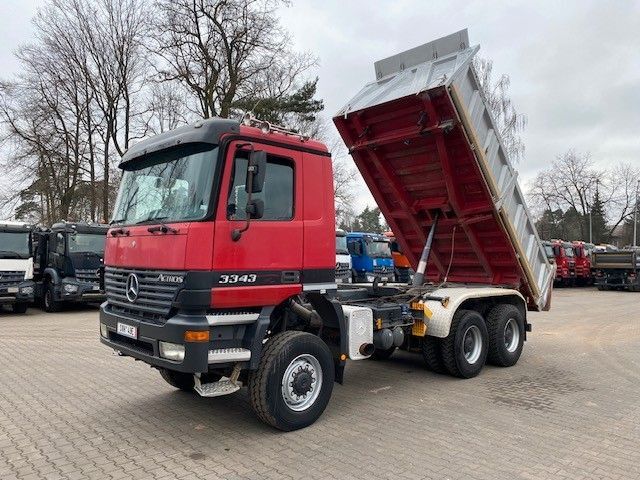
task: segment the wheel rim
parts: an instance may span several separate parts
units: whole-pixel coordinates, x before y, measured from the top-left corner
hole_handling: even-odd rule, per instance
[[[463,335],[463,351],[466,361],[470,364],[475,364],[480,357],[483,346],[482,336],[480,330],[476,325],[469,326]]]
[[[520,333],[516,319],[511,318],[505,323],[504,333],[504,337],[505,347],[508,352],[512,353],[516,351],[519,345]]]
[[[318,397],[322,386],[322,370],[319,361],[312,355],[306,353],[295,358],[288,366],[283,376],[281,390],[283,398],[288,407],[295,411],[302,411],[307,409],[312,406]]]
[[[48,289],[45,293],[45,299],[44,297],[45,303],[45,307],[48,308],[50,307],[51,301],[51,294],[49,290]]]

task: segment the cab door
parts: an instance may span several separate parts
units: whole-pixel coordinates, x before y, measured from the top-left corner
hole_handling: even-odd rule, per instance
[[[302,156],[300,152],[280,147],[253,142],[249,145],[246,141],[234,141],[229,144],[225,156],[225,163],[216,215],[216,227],[214,243],[212,305],[217,308],[223,308],[277,305],[285,299],[302,291],[303,247],[302,188]],[[238,241],[233,239],[233,230],[242,230],[246,225],[247,215],[245,210],[249,194],[246,190],[247,166],[251,149],[265,151],[267,155],[266,171],[262,192],[251,194],[252,200],[262,200],[265,209],[261,218],[250,219],[248,229],[242,233]]]

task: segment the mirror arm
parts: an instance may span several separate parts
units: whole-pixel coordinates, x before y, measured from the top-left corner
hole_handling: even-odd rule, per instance
[[[246,211],[245,225],[240,229],[233,229],[231,236],[233,241],[238,241],[241,237],[243,232],[247,231],[249,227],[251,217]],[[250,175],[248,181],[248,189],[247,200],[246,205],[250,205],[252,200],[252,194],[253,180],[255,173],[255,167],[248,167],[254,169],[250,171]]]

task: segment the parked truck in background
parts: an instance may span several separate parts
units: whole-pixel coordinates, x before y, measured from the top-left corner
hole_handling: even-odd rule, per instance
[[[34,300],[33,263],[31,252],[31,234],[34,227],[28,223],[0,220],[0,308],[5,305],[10,305],[14,313],[25,313],[29,304]]]
[[[352,267],[351,256],[348,250],[347,243],[347,233],[343,230],[336,230],[336,274],[335,272],[336,283],[352,283]]]
[[[421,353],[429,369],[468,379],[480,373],[486,361],[506,367],[518,362],[528,330],[527,311],[549,309],[554,269],[548,262],[470,63],[479,47],[470,47],[465,30],[376,63],[377,80],[364,87],[333,120],[416,274],[412,286],[352,285],[336,286],[334,256],[335,221],[332,164],[327,148],[321,143],[246,116],[242,122],[213,118],[167,132],[133,145],[121,159],[123,174],[105,255],[106,300],[100,311],[100,341],[121,354],[149,363],[172,386],[206,396],[230,394],[247,384],[251,407],[263,421],[285,431],[303,428],[318,419],[329,402],[335,382],[343,382],[346,361],[367,359],[376,351],[390,356],[397,347]]]
[[[414,271],[411,267],[411,265],[407,257],[401,252],[400,247],[394,236],[392,231],[388,231],[384,233],[390,243],[390,248],[393,260],[395,281],[401,283],[409,283],[413,280]]]
[[[355,283],[371,283],[376,280],[386,282],[391,282],[395,281],[394,272],[393,260],[390,247],[390,242],[382,235],[374,233],[358,232],[349,232],[347,236],[348,249],[351,256],[353,281]]]
[[[35,296],[47,312],[61,311],[66,303],[98,303],[104,301],[105,294],[101,284],[101,272],[103,265],[105,242],[108,225],[88,223],[60,222],[55,224],[49,229],[34,230],[33,237]]]
[[[573,241],[572,244],[574,256],[575,268],[575,282],[579,285],[593,285],[593,280],[590,250],[588,250],[589,246],[590,245],[582,241]]]
[[[640,291],[640,256],[637,250],[621,250],[610,252],[594,252],[592,255],[592,265],[594,273],[595,284],[599,290],[619,290],[626,289],[630,291]]]
[[[572,286],[575,284],[576,274],[576,264],[573,246],[571,243],[561,240],[544,241],[545,249],[551,248],[555,259],[556,269],[555,282],[557,285],[568,286]]]

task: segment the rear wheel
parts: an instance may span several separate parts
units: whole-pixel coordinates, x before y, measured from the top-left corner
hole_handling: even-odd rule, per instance
[[[435,373],[441,374],[446,372],[446,370],[442,360],[441,339],[437,337],[429,336],[424,336],[422,343],[422,355],[427,368]]]
[[[484,320],[480,314],[474,311],[461,310],[455,314],[451,325],[449,335],[442,340],[442,360],[447,371],[453,376],[464,378],[472,378],[479,374],[485,363],[488,350],[488,339],[487,330]]]
[[[52,283],[47,283],[45,287],[45,293],[43,302],[45,311],[51,313],[57,312],[61,311],[62,307],[62,303],[55,300],[54,291],[54,287]]]
[[[261,420],[281,430],[290,431],[303,428],[315,422],[325,410],[332,393],[334,378],[334,365],[330,350],[320,338],[309,333],[294,331],[287,331],[274,336],[266,343],[258,369],[250,373],[248,385],[251,406]]]
[[[27,311],[28,305],[27,303],[15,303],[12,305],[12,309],[14,313],[24,314]]]
[[[515,365],[519,359],[523,350],[524,340],[524,319],[522,313],[516,306],[509,304],[502,304],[494,307],[489,313],[487,317],[487,326],[489,341],[488,361],[493,364],[498,366],[507,367]]]

